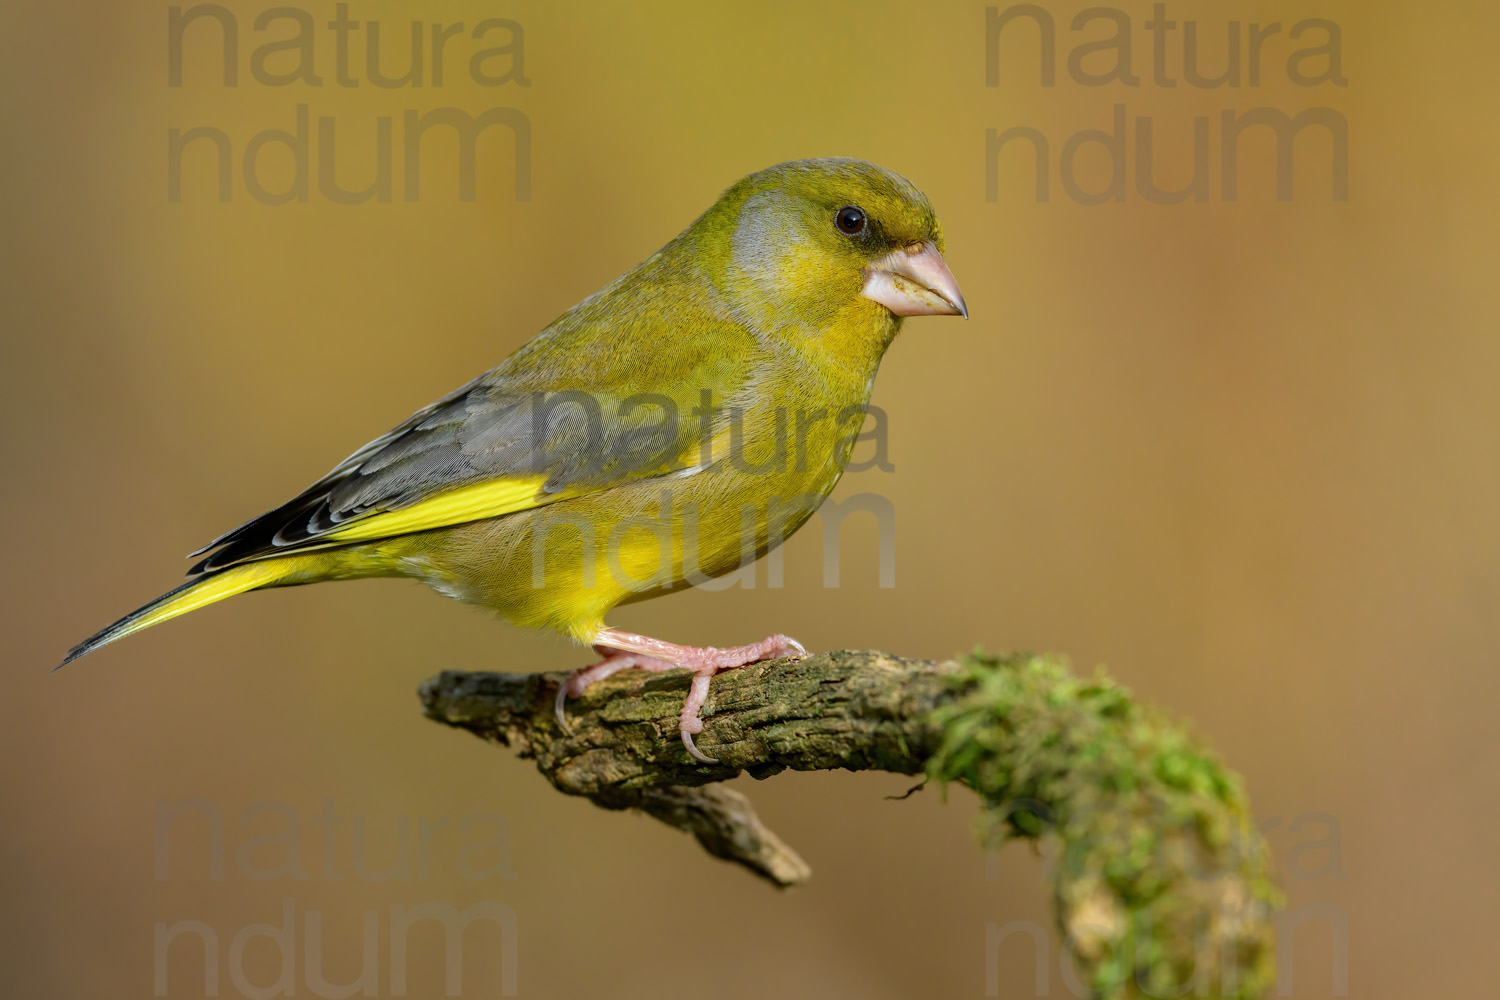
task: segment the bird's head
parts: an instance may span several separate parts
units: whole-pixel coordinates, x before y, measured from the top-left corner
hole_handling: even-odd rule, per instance
[[[727,191],[699,224],[720,281],[738,308],[749,313],[762,329],[815,331],[863,323],[893,335],[901,317],[920,315],[968,315],[963,297],[943,258],[943,230],[927,198],[905,178],[860,159],[830,158],[789,162],[752,174]]]

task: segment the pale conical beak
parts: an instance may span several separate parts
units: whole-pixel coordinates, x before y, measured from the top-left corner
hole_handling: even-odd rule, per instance
[[[933,244],[925,243],[908,250],[898,250],[878,260],[865,271],[866,280],[861,295],[883,305],[897,316],[938,315],[959,315],[967,319],[967,309],[957,283],[941,254]]]

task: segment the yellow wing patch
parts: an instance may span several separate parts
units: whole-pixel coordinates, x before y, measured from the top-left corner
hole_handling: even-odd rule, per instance
[[[485,519],[535,507],[564,498],[565,494],[545,495],[541,491],[547,477],[537,476],[524,479],[507,479],[478,483],[448,491],[406,508],[380,513],[356,520],[348,526],[320,536],[319,540],[346,542],[376,539],[445,527]]]
[[[701,438],[695,440],[679,454],[677,462],[681,465],[696,470],[704,469],[724,459],[730,454],[732,443],[732,432],[730,427],[723,427],[708,441],[706,449]]]

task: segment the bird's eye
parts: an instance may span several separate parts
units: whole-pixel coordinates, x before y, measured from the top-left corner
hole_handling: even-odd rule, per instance
[[[838,211],[835,221],[839,230],[846,235],[857,235],[865,229],[867,221],[865,214],[859,207],[847,206]]]

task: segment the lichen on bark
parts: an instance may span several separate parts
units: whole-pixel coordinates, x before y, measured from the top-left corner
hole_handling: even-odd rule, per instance
[[[963,782],[984,800],[986,829],[1007,838],[1050,838],[1055,846],[1049,867],[1060,931],[1097,997],[1262,997],[1274,981],[1274,912],[1281,898],[1270,880],[1270,856],[1256,826],[1240,780],[1187,733],[1098,671],[1091,679],[1078,678],[1055,656],[990,657],[975,652],[954,684],[964,693],[934,714],[945,735],[928,771],[938,780]]]

